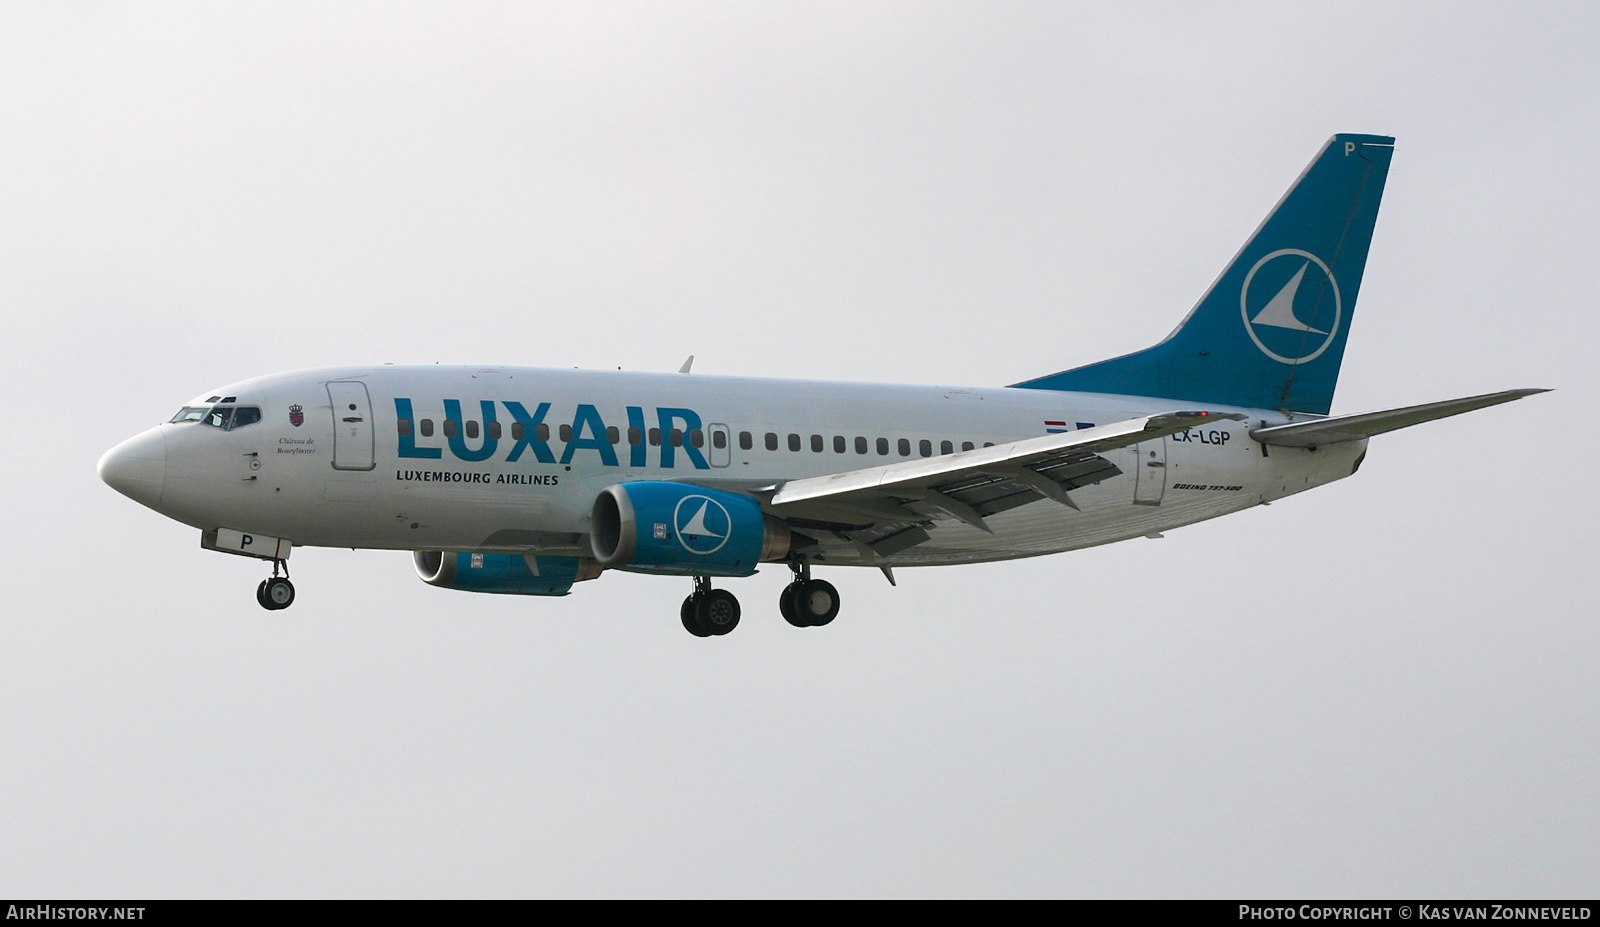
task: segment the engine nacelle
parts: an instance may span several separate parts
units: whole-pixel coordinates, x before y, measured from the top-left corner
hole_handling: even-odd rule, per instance
[[[523,554],[416,551],[413,556],[417,574],[424,582],[444,588],[483,593],[556,596],[566,595],[574,583],[597,578],[603,568],[590,558]]]
[[[601,567],[651,573],[678,575],[744,576],[754,573],[759,563],[787,557],[791,536],[787,524],[763,513],[758,502],[750,496],[667,481],[641,481],[614,485],[601,492],[592,509],[591,551]]]

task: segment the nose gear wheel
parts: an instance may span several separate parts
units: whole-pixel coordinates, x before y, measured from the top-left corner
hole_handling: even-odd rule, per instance
[[[259,584],[256,591],[257,602],[266,610],[279,610],[289,607],[295,599],[295,589],[288,576],[287,564],[282,560],[274,562],[273,575]],[[284,575],[278,575],[280,568]]]

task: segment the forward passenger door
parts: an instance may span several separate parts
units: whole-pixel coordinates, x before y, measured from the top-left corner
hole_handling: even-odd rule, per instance
[[[357,381],[336,381],[326,384],[332,407],[334,434],[333,468],[339,470],[371,470],[375,468],[374,449],[375,438],[370,405],[370,398],[365,384]]]

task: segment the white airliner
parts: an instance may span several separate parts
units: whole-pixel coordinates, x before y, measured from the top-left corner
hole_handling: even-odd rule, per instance
[[[795,577],[780,596],[780,613],[795,627],[827,625],[840,609],[836,588],[811,573],[818,566],[896,567],[959,564],[1042,555],[1145,536],[1269,502],[1355,473],[1370,436],[1541,392],[1524,389],[1369,413],[1328,417],[1393,146],[1392,137],[1339,134],[1330,139],[1177,329],[1148,350],[1001,388],[884,385],[702,376],[688,370],[663,374],[500,367],[368,366],[293,372],[250,379],[200,394],[169,420],[118,445],[99,460],[100,478],[124,495],[200,531],[203,548],[271,560],[273,573],[256,590],[261,606],[279,610],[294,601],[286,564],[294,546],[411,550],[419,577],[436,586],[478,592],[556,596],[610,568],[694,578],[679,618],[695,636],[724,635],[739,622],[739,602],[710,578],[749,576],[764,562],[785,563]]]

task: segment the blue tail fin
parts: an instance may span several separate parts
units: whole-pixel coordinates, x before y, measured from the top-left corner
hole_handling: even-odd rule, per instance
[[[1135,395],[1323,414],[1329,413],[1395,139],[1368,135],[1340,134],[1331,138],[1182,323],[1166,340],[1147,350],[1021,383],[1016,387]]]

